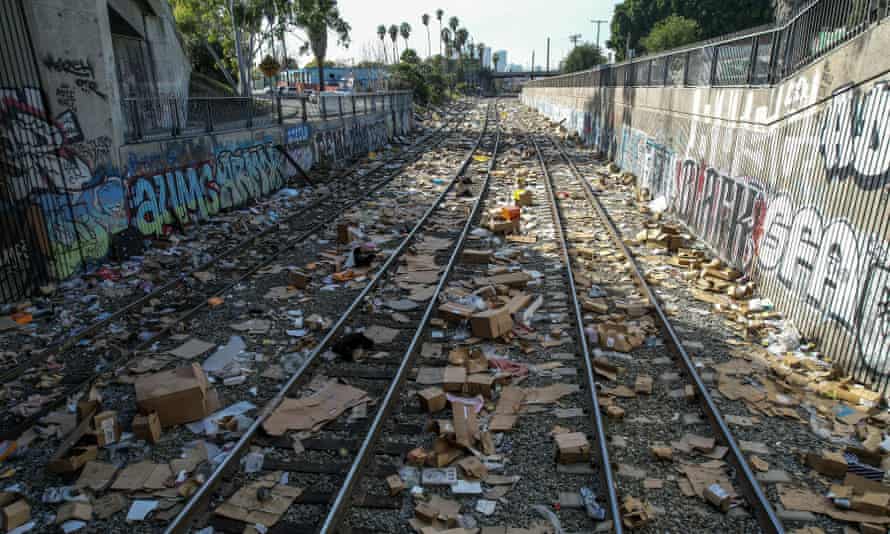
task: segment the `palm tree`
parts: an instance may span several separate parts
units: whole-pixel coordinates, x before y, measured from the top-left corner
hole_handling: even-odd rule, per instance
[[[448,28],[444,28],[441,30],[440,37],[441,41],[444,42],[446,52],[445,56],[446,60],[450,58],[451,54],[450,52],[451,38],[451,33]]]
[[[306,31],[308,40],[300,49],[301,54],[311,50],[315,57],[317,64],[319,79],[319,93],[324,90],[324,62],[327,46],[329,29],[334,31],[338,38],[338,43],[348,47],[350,40],[349,33],[352,27],[340,16],[336,0],[298,0],[295,12],[295,23]]]
[[[430,18],[429,14],[424,13],[422,16],[422,23],[426,28],[428,35],[428,57],[432,56],[431,55],[431,41],[429,27]]]
[[[480,68],[482,67],[483,55],[484,55],[485,45],[485,44],[481,42],[476,45],[480,64]]]
[[[444,15],[444,11],[441,9],[437,9],[436,12],[436,17],[439,23],[440,29],[439,36],[440,34],[440,57],[442,54],[442,20]]]
[[[402,22],[400,26],[399,31],[401,36],[405,41],[405,50],[409,49],[408,48],[408,39],[412,30],[412,28],[410,24],[406,22]]]
[[[389,28],[389,35],[392,41],[394,50],[394,60],[393,64],[399,63],[399,59],[397,45],[397,40],[399,33],[399,27],[392,23]]]
[[[384,63],[388,63],[388,59],[387,48],[384,41],[385,37],[387,34],[387,30],[386,26],[381,24],[377,28],[377,33],[379,38],[381,42],[384,53],[384,59],[385,59]]]
[[[496,54],[493,54],[492,60],[494,67],[494,71],[497,72],[497,66],[500,60],[500,57],[498,53],[494,53]]]
[[[459,21],[458,17],[454,16],[449,19],[448,24],[452,32],[452,33],[456,33],[459,26]]]

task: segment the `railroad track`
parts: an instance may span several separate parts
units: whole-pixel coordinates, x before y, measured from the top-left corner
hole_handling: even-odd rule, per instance
[[[520,297],[526,305],[537,301],[536,307],[525,306],[512,314],[518,319],[528,310],[528,319],[514,332],[524,332],[521,342],[511,335],[492,342],[465,341],[458,331],[467,325],[436,311],[441,299],[429,303],[407,350],[398,377],[387,393],[355,458],[321,528],[285,526],[280,531],[369,533],[374,532],[411,532],[404,517],[405,499],[392,497],[383,477],[394,476],[408,487],[423,485],[422,495],[414,499],[415,520],[422,515],[422,503],[441,498],[464,510],[479,506],[492,507],[478,525],[528,526],[547,519],[531,509],[534,502],[546,509],[561,501],[559,493],[591,490],[593,516],[572,502],[561,513],[562,525],[568,529],[606,531],[618,511],[605,488],[612,483],[607,451],[601,447],[595,461],[554,463],[554,439],[548,431],[564,427],[591,436],[601,435],[595,383],[576,302],[570,302],[574,287],[564,235],[558,223],[549,185],[538,168],[539,162],[524,135],[511,134],[499,141],[498,162],[491,169],[501,165],[502,153],[508,158],[509,169],[491,177],[482,205],[489,209],[511,204],[517,170],[526,177],[526,187],[539,201],[522,209],[522,236],[513,243],[523,243],[522,271],[541,274],[526,290],[530,298]],[[486,354],[495,352],[534,369],[530,375],[515,378],[529,389],[505,385],[487,394],[486,411],[478,416],[482,433],[493,439],[490,444],[480,434],[479,443],[465,444],[442,427],[449,413],[428,414],[417,400],[418,390],[430,385],[427,375],[454,369],[453,352],[481,347]],[[455,475],[461,473],[459,484],[480,478],[489,490],[465,495],[461,490],[431,480],[442,472],[406,466],[418,450],[440,455],[445,442],[451,443],[449,452],[464,448],[450,463]],[[478,285],[475,281],[487,275],[492,265],[462,256],[459,248],[453,250],[435,294],[441,296]],[[511,429],[501,429],[497,421],[501,400],[508,404],[516,391],[525,395],[531,405]],[[563,387],[559,408],[536,410],[532,396]],[[505,243],[478,233],[483,227],[479,218],[463,229],[464,236],[473,235],[473,248]],[[476,458],[487,474],[467,473],[464,462]],[[450,398],[453,417],[463,402]],[[521,357],[510,353],[526,344]],[[557,361],[560,372],[550,373]],[[575,391],[574,377],[581,382]],[[546,339],[541,347],[532,344]],[[498,402],[498,410],[488,404]]]
[[[312,204],[285,217],[279,222],[239,241],[200,265],[182,273],[150,293],[133,301],[60,343],[28,354],[22,362],[0,374],[5,384],[21,380],[24,387],[35,386],[19,397],[53,391],[55,402],[48,403],[25,416],[6,410],[0,418],[0,439],[15,439],[68,396],[87,386],[97,371],[112,369],[134,355],[149,348],[173,328],[208,306],[210,297],[222,295],[288,251],[299,245],[335,220],[338,216],[384,188],[400,175],[405,167],[430,150],[441,146],[451,137],[453,128],[462,121],[462,112],[456,112],[447,123],[393,158],[378,163],[366,173],[359,173],[357,164],[348,170],[329,188],[330,192]],[[94,335],[104,339],[98,348],[91,342]],[[176,319],[163,322],[158,319],[174,314]],[[64,376],[54,370],[64,365]]]
[[[575,270],[584,276],[579,286],[586,301],[588,337],[596,340],[611,357],[627,368],[623,376],[614,377],[618,386],[604,385],[599,393],[609,417],[604,424],[605,435],[610,437],[611,461],[617,465],[617,492],[644,500],[647,489],[663,488],[658,503],[662,509],[652,524],[655,529],[701,529],[725,532],[785,532],[782,525],[702,379],[690,355],[597,194],[558,141],[548,136],[536,136],[535,143],[558,194],[558,203],[572,242]],[[669,481],[677,463],[692,483],[689,488],[701,498],[701,486],[718,482],[734,503],[744,498],[748,512],[726,513],[713,509],[702,510],[698,500],[685,498]],[[667,358],[655,335],[660,334],[674,359]],[[638,334],[644,343],[627,341]],[[684,376],[671,370],[671,365],[678,366]],[[611,346],[623,353],[610,351]],[[737,488],[742,492],[734,498]]]
[[[217,466],[180,512],[166,527],[166,532],[186,532],[189,528],[209,522],[219,532],[242,532],[245,522],[214,515],[208,521],[206,511],[252,483],[238,467],[240,459],[256,446],[270,452],[263,457],[261,470],[279,483],[286,472],[291,486],[296,484],[304,488],[279,524],[273,530],[277,532],[332,532],[351,499],[354,483],[368,462],[370,446],[376,441],[394,399],[404,380],[421,331],[404,326],[418,321],[425,325],[444,281],[444,275],[434,290],[425,289],[425,298],[415,298],[416,306],[398,306],[401,321],[383,317],[387,304],[379,305],[399,293],[398,286],[412,277],[402,269],[401,262],[421,262],[427,275],[440,270],[428,260],[450,258],[444,268],[447,272],[459,252],[487,188],[488,174],[496,154],[500,133],[492,125],[497,119],[497,105],[489,104],[482,130],[458,168],[451,182],[391,253],[373,277],[355,297],[298,369],[265,405],[252,425],[246,430],[223,462]],[[288,397],[318,389],[321,377],[339,378],[375,401],[376,410],[371,423],[366,419],[325,426],[319,435],[299,441],[300,452],[295,452],[292,438],[270,429],[276,411]],[[346,337],[373,327],[388,329],[388,338],[374,346],[385,355],[355,361],[342,355],[332,360],[321,356]],[[392,449],[404,452],[404,446],[393,445]],[[425,302],[427,311],[422,312],[420,304]],[[330,491],[318,491],[311,488],[326,488]]]

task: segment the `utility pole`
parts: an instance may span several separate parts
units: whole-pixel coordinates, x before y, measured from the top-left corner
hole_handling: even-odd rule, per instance
[[[547,40],[547,45],[546,66],[546,72],[549,72],[550,48],[550,37],[548,37]]]
[[[535,53],[534,49],[532,53],[531,68],[531,79],[534,80],[534,71],[535,57]]]
[[[581,34],[573,34],[569,36],[569,40],[572,44],[573,48],[577,47],[577,43],[581,40],[582,36]]]
[[[600,48],[600,28],[603,23],[607,23],[609,21],[605,20],[591,20],[592,23],[596,24],[597,28],[597,39],[596,37],[597,48]]]

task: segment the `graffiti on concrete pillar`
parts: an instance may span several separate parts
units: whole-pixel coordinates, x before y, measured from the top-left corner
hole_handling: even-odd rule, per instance
[[[857,90],[842,90],[835,95],[822,113],[820,136],[820,149],[828,179],[843,181],[851,177],[860,188],[870,190],[881,189],[890,183],[890,83],[885,81],[875,84],[865,95]]]
[[[83,92],[93,94],[105,100],[107,99],[107,95],[99,90],[99,86],[95,78],[95,70],[90,60],[74,59],[55,57],[48,53],[44,58],[43,63],[48,70],[59,73],[70,75],[73,79],[74,84]]]

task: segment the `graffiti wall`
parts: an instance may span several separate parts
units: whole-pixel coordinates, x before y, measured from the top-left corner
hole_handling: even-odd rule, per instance
[[[24,200],[41,207],[46,216],[46,231],[54,278],[66,278],[88,262],[104,259],[116,234],[132,227],[145,237],[160,236],[197,221],[204,221],[222,210],[239,207],[282,188],[298,172],[281,152],[279,145],[307,172],[318,161],[340,161],[381,148],[390,138],[386,117],[358,120],[337,128],[291,127],[244,131],[124,146],[115,155],[108,138],[85,139],[76,114],[68,110],[55,117],[43,108],[39,89],[0,90],[0,145],[11,172],[11,190],[17,200]]]
[[[780,86],[760,89],[646,88],[526,88],[521,99],[636,175],[640,184],[665,200],[671,211],[726,261],[748,273],[786,314],[859,380],[867,382],[884,381],[890,374],[890,204],[890,65],[885,58],[883,74],[861,75],[838,66],[849,58],[831,56],[846,53],[843,48]],[[855,54],[868,56],[867,45],[860,44]]]
[[[366,154],[371,151],[377,150],[386,144],[391,136],[386,117],[377,116],[374,120],[366,120],[356,119],[347,124],[327,128],[316,132],[313,140],[313,144],[317,161],[327,163],[344,161],[348,159]]]

